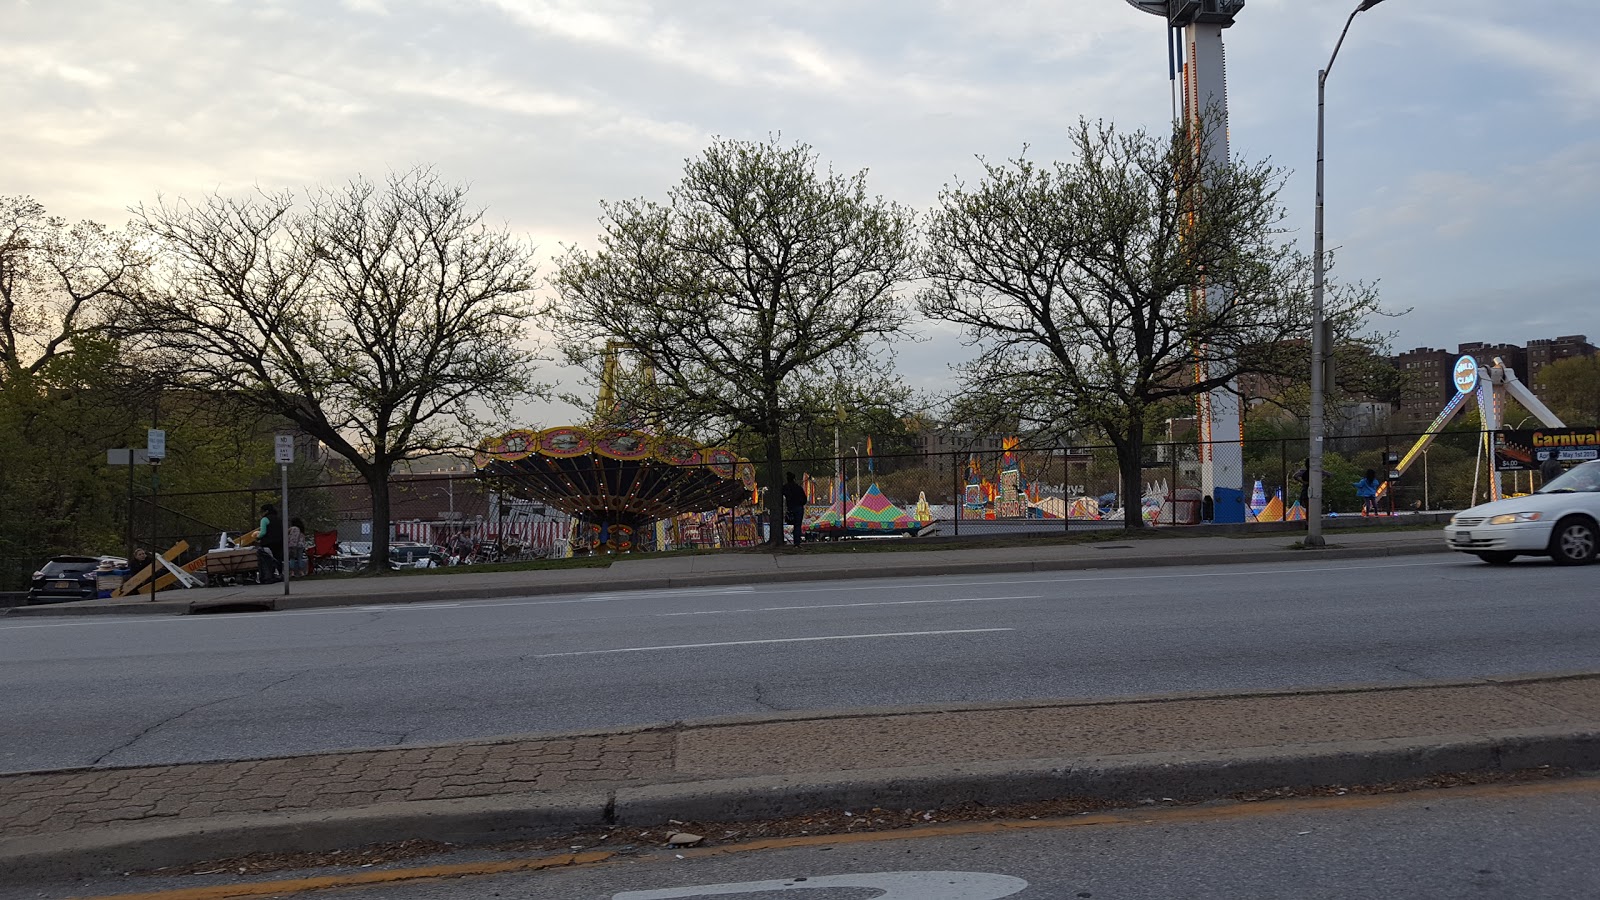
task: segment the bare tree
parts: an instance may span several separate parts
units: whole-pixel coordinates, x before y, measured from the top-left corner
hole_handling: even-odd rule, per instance
[[[930,221],[925,269],[931,285],[918,299],[925,315],[957,324],[981,353],[962,369],[966,389],[1038,429],[1063,433],[1086,426],[1103,432],[1116,449],[1124,483],[1131,494],[1140,483],[1146,416],[1157,404],[1222,388],[1243,373],[1288,374],[1305,365],[1310,323],[1310,260],[1282,238],[1281,171],[1264,164],[1210,162],[1207,134],[1180,129],[1168,137],[1118,133],[1111,125],[1082,121],[1070,133],[1077,159],[1043,167],[1023,158],[1001,165],[987,164],[979,185],[946,187]],[[1373,290],[1333,290],[1329,317],[1348,334],[1377,306]],[[1144,524],[1130,501],[1126,527]]]
[[[110,315],[111,303],[137,279],[146,261],[126,237],[89,220],[70,225],[62,218],[49,216],[42,205],[29,197],[5,196],[0,197],[0,385],[39,375],[45,368],[75,352],[80,339],[104,336],[113,324]]]
[[[559,260],[555,286],[560,297],[549,307],[571,362],[597,371],[607,341],[618,341],[644,357],[659,385],[634,399],[637,409],[665,423],[726,439],[746,435],[763,445],[773,543],[781,543],[779,497],[782,428],[794,418],[813,413],[818,392],[804,386],[832,383],[834,365],[869,371],[883,366],[873,355],[885,338],[902,333],[909,312],[894,290],[912,271],[914,256],[912,214],[900,206],[867,195],[864,172],[850,177],[818,172],[816,153],[806,145],[781,146],[775,138],[764,143],[718,140],[686,166],[684,176],[663,205],[645,199],[606,204],[598,252],[572,248]]]
[[[143,324],[162,348],[181,355],[187,383],[229,393],[264,412],[281,415],[349,461],[371,489],[373,526],[372,570],[383,571],[388,559],[389,477],[396,462],[414,455],[473,447],[486,431],[485,413],[508,418],[512,402],[543,389],[533,380],[535,357],[524,345],[536,270],[528,247],[508,233],[484,225],[482,211],[467,205],[467,187],[445,182],[426,167],[393,175],[381,186],[358,177],[344,186],[296,194],[261,191],[244,199],[212,195],[196,203],[178,201],[135,210],[137,220],[162,253],[156,276],[136,300]]]

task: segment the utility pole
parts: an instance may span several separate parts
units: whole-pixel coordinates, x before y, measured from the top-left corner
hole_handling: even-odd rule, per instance
[[[152,510],[151,535],[151,602],[156,601],[159,588],[159,581],[164,573],[164,556],[159,541],[159,465],[166,455],[166,434],[164,430],[152,428],[147,431],[147,456],[151,471],[151,506]]]
[[[280,571],[284,595],[289,597],[290,589],[289,541],[288,537],[290,517],[290,499],[288,479],[289,464],[294,460],[294,447],[293,434],[277,434],[275,438],[275,459],[280,464],[281,474],[280,518],[281,536],[281,544],[284,558],[280,561]]]
[[[1325,319],[1324,290],[1325,285],[1324,210],[1325,85],[1338,53],[1356,15],[1377,5],[1383,0],[1363,0],[1349,16],[1326,66],[1318,72],[1317,93],[1317,138],[1315,186],[1316,194],[1314,244],[1311,398],[1309,433],[1306,548],[1320,548],[1325,546],[1322,517],[1325,421],[1326,365],[1331,353],[1330,342]]]

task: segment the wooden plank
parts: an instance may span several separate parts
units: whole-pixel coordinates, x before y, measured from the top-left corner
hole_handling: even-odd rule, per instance
[[[157,568],[152,564],[130,578],[125,580],[123,585],[112,597],[123,597],[134,593],[149,582],[151,575]],[[169,561],[174,560],[189,549],[187,542],[182,540],[161,555]],[[163,570],[161,578],[156,582],[162,586],[176,582],[175,577]],[[142,593],[150,593],[147,589]]]

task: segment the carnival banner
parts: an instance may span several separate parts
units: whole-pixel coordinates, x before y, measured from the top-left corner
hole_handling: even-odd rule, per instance
[[[1503,472],[1513,472],[1538,470],[1543,462],[1551,458],[1570,464],[1600,458],[1600,429],[1588,428],[1543,428],[1527,430],[1506,429],[1497,433],[1495,443],[1495,470]]]

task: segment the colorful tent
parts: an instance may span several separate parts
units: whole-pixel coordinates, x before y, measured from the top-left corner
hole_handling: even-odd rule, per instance
[[[893,504],[880,490],[875,481],[846,516],[846,527],[850,529],[883,530],[896,530],[914,527],[915,523],[912,516]]]
[[[1297,500],[1290,508],[1285,517],[1285,521],[1304,521],[1306,518],[1306,514],[1303,508]]]
[[[1248,511],[1259,521],[1262,514],[1268,504],[1262,481],[1256,480],[1253,487]]]
[[[1101,516],[1100,506],[1096,498],[1090,497],[1080,497],[1073,500],[1069,508],[1070,518],[1099,520]]]
[[[1256,519],[1260,522],[1278,522],[1284,520],[1284,510],[1281,490],[1275,493],[1274,497],[1269,501],[1261,512],[1257,514]]]

